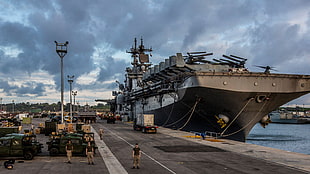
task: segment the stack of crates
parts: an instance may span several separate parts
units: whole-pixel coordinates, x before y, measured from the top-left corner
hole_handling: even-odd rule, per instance
[[[49,136],[52,132],[56,132],[57,122],[45,121],[45,136]]]
[[[72,123],[68,123],[67,126],[67,131],[71,133],[75,131],[74,128],[74,124]]]
[[[2,121],[2,127],[13,127],[14,125],[14,123],[12,122],[6,121]]]
[[[66,126],[65,124],[57,124],[57,131],[60,132],[65,130]]]
[[[62,135],[56,132],[52,132],[49,137],[51,139],[59,139],[61,136]]]
[[[38,127],[40,131],[40,134],[43,134],[45,131],[45,127],[44,123],[39,123],[39,126]]]
[[[91,128],[90,125],[82,125],[82,131],[86,133],[87,133],[91,132]]]

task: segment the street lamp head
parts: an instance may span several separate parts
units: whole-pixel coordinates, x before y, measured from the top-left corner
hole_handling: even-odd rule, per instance
[[[71,75],[67,75],[68,81],[70,83],[72,83],[74,78],[74,75],[70,76]]]
[[[75,96],[77,95],[77,91],[72,91],[72,95]]]
[[[66,55],[67,51],[67,47],[68,41],[65,42],[67,43],[58,43],[57,41],[53,41],[56,43],[56,51],[60,58],[62,58]]]

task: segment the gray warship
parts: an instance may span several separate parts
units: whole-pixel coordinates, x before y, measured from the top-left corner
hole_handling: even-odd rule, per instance
[[[269,119],[267,114],[290,101],[310,92],[310,75],[279,74],[271,73],[269,65],[264,72],[250,72],[245,66],[247,59],[233,55],[225,55],[220,59],[206,60],[207,57],[213,55],[212,53],[202,52],[189,52],[185,55],[179,52],[156,65],[152,65],[149,60],[150,54],[153,48],[145,49],[142,38],[139,46],[135,38],[134,44],[128,53],[133,57],[132,67],[127,67],[126,71],[124,84],[117,82],[119,85],[119,91],[113,91],[113,96],[115,96],[115,113],[133,120],[140,114],[154,114],[154,120],[156,125],[186,131],[198,132],[224,138],[240,141],[245,141],[248,134],[256,123],[260,123],[265,127],[268,123]]]

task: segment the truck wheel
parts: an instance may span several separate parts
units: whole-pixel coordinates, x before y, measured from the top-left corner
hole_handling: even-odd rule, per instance
[[[54,156],[58,154],[59,152],[60,151],[56,148],[51,148],[49,152],[50,156]]]
[[[37,155],[35,154],[38,154],[38,150],[36,148],[33,153],[33,154]]]
[[[27,160],[32,160],[34,155],[30,152],[28,151],[24,153],[24,159]]]

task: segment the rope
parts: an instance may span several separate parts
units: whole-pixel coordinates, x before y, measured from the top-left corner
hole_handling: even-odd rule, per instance
[[[240,115],[246,107],[250,102],[251,101],[254,99],[253,97],[248,100],[248,101],[239,112],[235,117],[230,123],[223,131],[221,134],[221,137],[225,132],[232,124]]]
[[[168,127],[172,125],[174,125],[181,121],[182,120],[192,111],[195,106],[196,108],[196,106],[198,102],[196,101],[195,105],[181,118],[175,122],[174,122],[170,124],[166,125]]]
[[[166,125],[170,119],[172,114],[172,110],[173,111],[176,99],[176,96],[172,96],[173,95],[169,93],[170,97],[171,95],[174,99],[174,102],[171,109],[167,119],[163,125],[163,126],[167,126]]]
[[[197,105],[200,100],[199,98],[197,101],[196,99],[196,102],[192,110],[191,114],[185,124],[180,128],[179,129],[179,130],[182,129],[187,125],[191,118],[194,112]]]
[[[192,109],[192,108],[188,111],[190,112],[188,112],[181,118],[175,122],[167,125],[165,126],[168,127],[175,124],[179,122],[183,119],[189,114]]]
[[[255,117],[253,117],[253,119],[247,124],[242,128],[236,131],[229,134],[223,135],[222,135],[223,133],[220,135],[223,137],[225,137],[230,136],[239,132],[243,130],[251,124],[261,111],[263,109],[267,102],[265,101],[261,108],[260,108],[259,112],[256,113]]]

